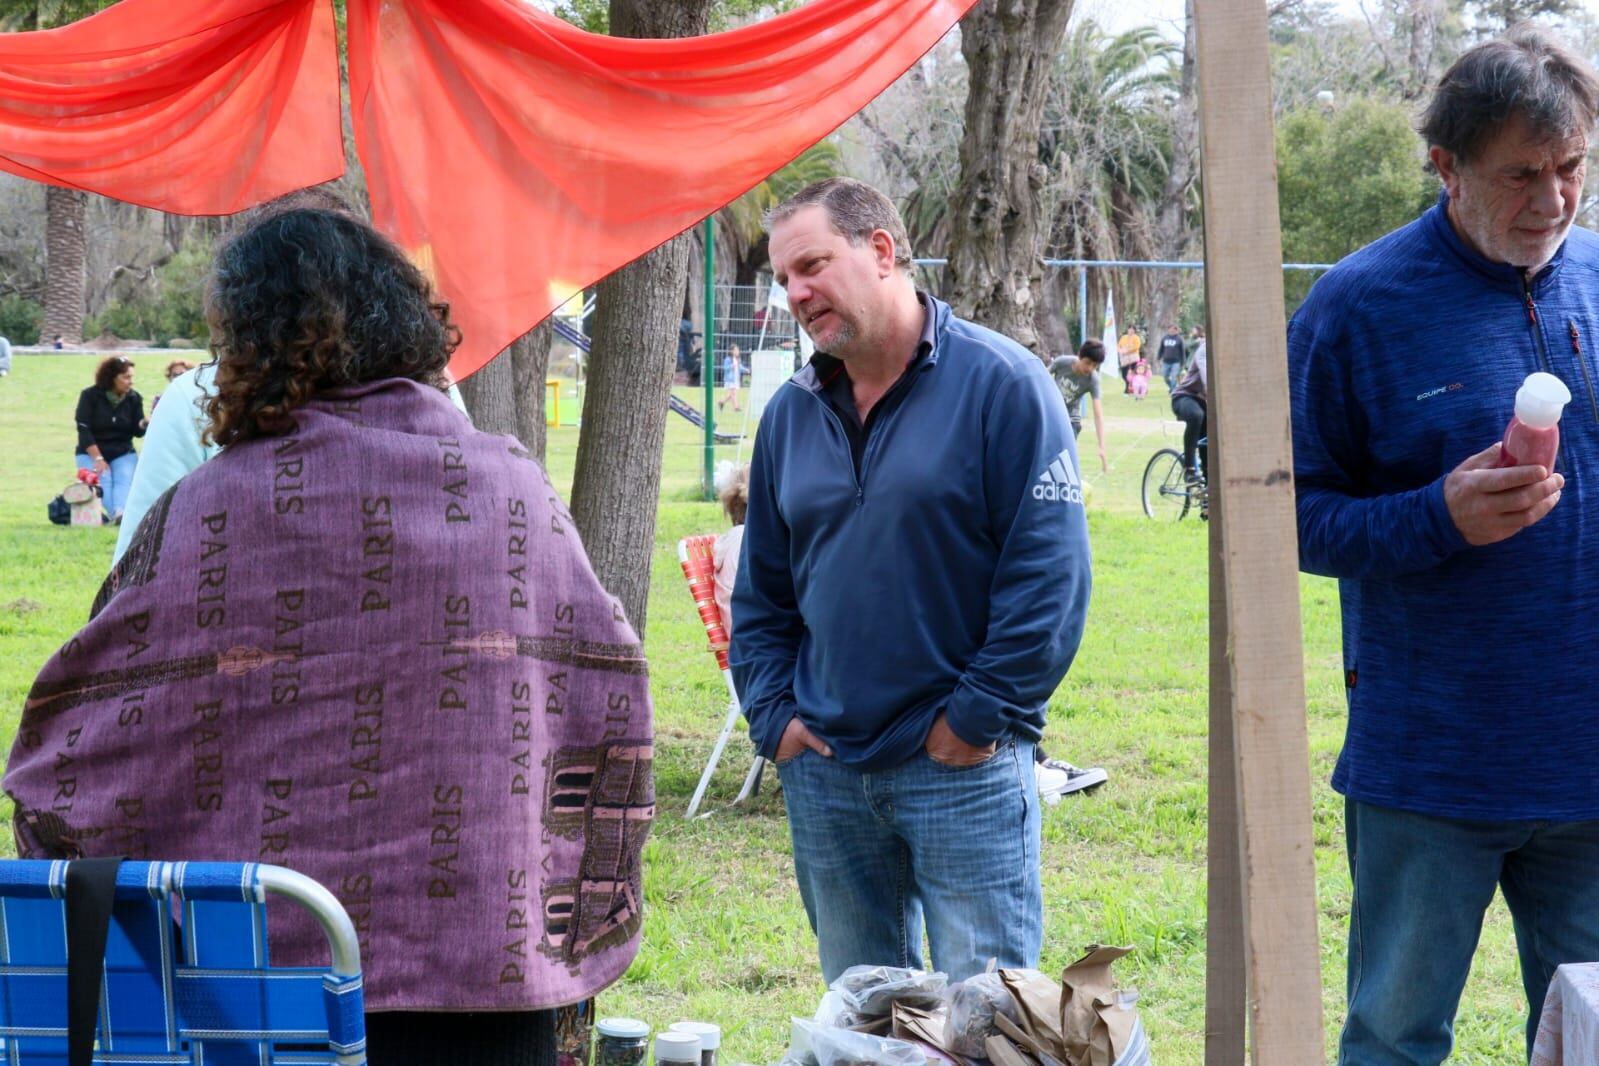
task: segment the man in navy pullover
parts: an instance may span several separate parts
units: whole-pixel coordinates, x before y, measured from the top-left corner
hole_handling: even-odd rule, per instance
[[[773,398],[763,415],[753,455],[744,553],[735,586],[732,668],[757,750],[778,765],[789,815],[798,881],[828,982],[854,964],[920,966],[923,922],[935,965],[956,980],[980,971],[992,957],[1002,966],[1035,967],[1042,937],[1038,809],[1032,749],[1041,737],[1046,703],[1064,675],[1081,639],[1089,591],[1089,554],[1077,454],[1064,407],[1039,358],[998,334],[957,318],[945,304],[915,291],[905,226],[887,197],[858,181],[832,178],[804,190],[772,213],[769,248],[775,274],[819,354]]]
[[[1470,50],[1444,75],[1421,124],[1444,194],[1426,215],[1346,259],[1316,284],[1288,330],[1301,561],[1304,570],[1341,578],[1348,730],[1332,785],[1345,795],[1347,843],[1354,894],[1349,931],[1348,1006],[1340,1064],[1436,1064],[1450,1054],[1453,1019],[1488,904],[1500,888],[1514,919],[1532,1039],[1550,977],[1559,963],[1599,959],[1599,543],[1599,461],[1599,241],[1572,226],[1583,184],[1587,143],[1599,105],[1599,80],[1587,65],[1542,31],[1522,30]],[[1565,411],[1556,467],[1498,466],[1502,435],[1524,376],[1540,369],[1561,377],[1576,399]]]

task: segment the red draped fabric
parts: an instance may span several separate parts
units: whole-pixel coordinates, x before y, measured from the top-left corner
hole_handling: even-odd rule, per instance
[[[451,367],[459,377],[472,373],[568,297],[728,203],[838,126],[901,74],[957,22],[975,0],[817,0],[788,14],[731,32],[690,39],[634,40],[587,34],[518,0],[349,0],[347,22],[352,121],[377,226],[399,242],[434,279],[466,337]],[[106,12],[65,29],[0,38],[0,168],[186,214],[230,211],[337,175],[339,138],[331,11],[328,0],[125,0]]]
[[[337,177],[343,169],[336,40],[331,4],[309,0],[129,0],[86,20],[48,31],[0,35],[0,169],[34,180],[91,191],[121,200],[183,214],[228,214],[299,188]]]

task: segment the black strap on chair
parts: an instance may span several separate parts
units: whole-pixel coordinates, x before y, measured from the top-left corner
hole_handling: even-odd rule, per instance
[[[96,858],[71,861],[67,866],[65,892],[68,994],[68,1066],[92,1066],[106,947],[113,906],[117,874],[123,858]]]

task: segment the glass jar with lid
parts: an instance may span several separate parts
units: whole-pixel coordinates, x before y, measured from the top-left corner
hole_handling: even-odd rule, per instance
[[[620,1017],[600,1019],[594,1027],[599,1037],[595,1044],[594,1066],[645,1066],[648,1056],[650,1030],[648,1025],[640,1020]]]

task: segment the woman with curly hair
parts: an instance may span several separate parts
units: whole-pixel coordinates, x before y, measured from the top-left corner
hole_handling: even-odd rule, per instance
[[[78,469],[92,469],[98,475],[104,505],[111,521],[119,522],[139,459],[131,441],[144,435],[147,425],[141,396],[133,387],[135,363],[131,360],[112,355],[101,361],[96,370],[94,384],[80,392],[75,414],[78,437],[75,460]]]
[[[337,212],[291,208],[256,220],[218,250],[208,293],[216,392],[203,404],[219,455],[190,472],[155,501],[99,594],[90,623],[43,670],[30,693],[4,785],[16,804],[15,836],[22,855],[67,857],[128,849],[127,796],[139,796],[138,853],[160,859],[273,861],[316,877],[341,899],[360,933],[372,1061],[463,1066],[553,1062],[582,1043],[582,1004],[623,972],[637,949],[641,919],[641,854],[654,808],[650,706],[643,652],[619,608],[594,577],[569,516],[542,469],[513,438],[479,434],[443,394],[444,369],[459,336],[421,274],[395,246],[361,222]],[[272,915],[273,959],[293,965],[327,958],[313,924],[287,912]],[[55,807],[53,756],[69,735],[82,767],[70,812]],[[141,698],[138,730],[118,726],[131,691]]]

